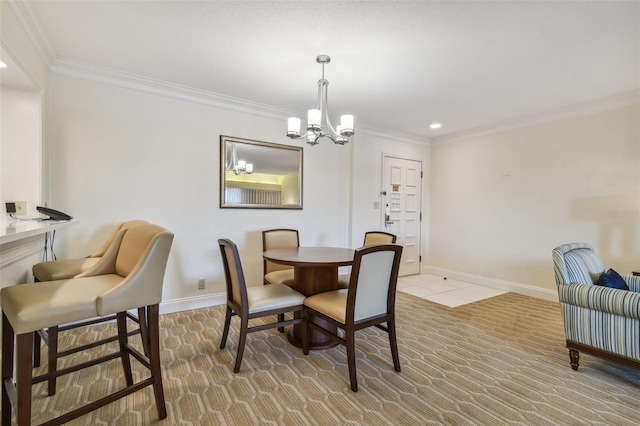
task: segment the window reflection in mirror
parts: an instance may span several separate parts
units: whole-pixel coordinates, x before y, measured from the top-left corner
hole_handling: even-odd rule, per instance
[[[291,146],[232,137],[220,135],[220,208],[258,208],[281,209],[302,209],[302,173],[303,169],[302,154],[302,147]]]

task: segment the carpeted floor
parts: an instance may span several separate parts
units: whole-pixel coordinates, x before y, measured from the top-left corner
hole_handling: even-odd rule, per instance
[[[227,349],[218,350],[223,320],[223,306],[161,316],[161,346],[168,419],[159,422],[150,387],[71,423],[77,425],[134,425],[147,424],[186,425],[256,424],[287,425],[428,425],[488,425],[511,424],[534,425],[627,425],[640,423],[640,371],[617,366],[584,354],[578,372],[570,368],[558,304],[510,293],[456,308],[449,308],[399,292],[397,298],[399,348],[402,373],[393,372],[386,334],[374,328],[361,331],[357,337],[358,394],[350,392],[344,347],[312,352],[306,357],[275,330],[249,334],[241,371],[234,375],[232,369],[237,339],[237,317],[233,322]],[[122,386],[121,367],[118,360],[60,378],[58,395],[47,398],[43,383],[34,386],[34,425],[52,417]],[[61,334],[60,346],[92,340],[112,332],[111,324]],[[81,354],[67,360],[74,363],[87,355]]]

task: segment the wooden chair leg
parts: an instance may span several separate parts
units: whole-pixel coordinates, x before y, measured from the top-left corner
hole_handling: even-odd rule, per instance
[[[225,319],[222,338],[221,337],[220,349],[224,349],[225,348],[230,326],[231,316],[232,318],[232,312],[231,308],[227,306],[226,310]]]
[[[41,339],[40,335],[38,331],[36,331],[33,335],[34,341],[33,362],[34,368],[40,366],[41,362]]]
[[[58,326],[53,326],[48,328],[48,346],[47,350],[48,360],[48,364],[47,368],[49,373],[53,373],[57,371],[58,349]],[[56,391],[57,383],[57,376],[53,376],[48,379],[48,395],[50,396],[55,395]],[[37,334],[37,331],[34,333]]]
[[[237,352],[235,364],[234,369],[234,374],[239,372],[243,356],[246,341],[248,325],[248,319],[245,317],[241,317],[241,322],[240,333]]]
[[[306,309],[303,314],[304,318],[304,320],[302,324],[303,340],[302,338],[303,345],[302,347],[304,356],[309,354],[309,349],[310,345],[309,338],[310,333],[309,330],[310,325],[309,324],[310,318],[306,311]]]
[[[283,313],[277,315],[277,321],[280,322],[284,322],[285,318],[285,314]],[[282,333],[284,332],[284,327],[282,326],[283,327],[278,327],[278,331]]]
[[[14,334],[13,329],[5,315],[2,313],[2,399],[0,408],[2,412],[2,426],[10,426],[11,424],[12,410],[8,387],[9,383],[13,383],[14,344]]]
[[[34,345],[33,362],[34,368],[40,366],[41,362],[41,353],[40,355],[41,347],[41,338],[37,330],[35,333],[34,331]],[[34,277],[34,282],[40,282],[40,280],[36,277]]]
[[[357,392],[358,390],[356,370],[355,351],[355,334],[353,330],[345,330],[345,345],[347,350],[348,366],[351,388],[352,392]]]
[[[167,415],[163,387],[161,370],[159,344],[159,305],[153,305],[148,307],[148,316],[145,316],[148,331],[147,336],[148,340],[146,345],[149,349],[148,358],[149,356],[151,374],[154,379],[153,387],[158,413],[160,419],[165,419]]]
[[[126,312],[121,312],[117,314],[117,321],[118,337],[120,352],[120,357],[122,362],[125,379],[127,386],[133,386],[133,378],[131,368],[130,354],[128,348],[127,319]]]
[[[390,346],[393,362],[395,372],[400,372],[401,370],[398,351],[397,342],[397,337],[396,332],[395,321],[394,319],[387,322],[387,325],[389,337]]]
[[[33,349],[33,333],[25,333],[16,336],[16,383],[17,405],[17,422],[18,426],[26,426],[31,424],[31,408],[32,386],[32,375],[33,363],[32,359]]]
[[[142,342],[145,355],[149,356],[149,349],[148,345],[149,341],[147,320],[146,307],[142,307],[138,309],[138,319],[141,337]]]

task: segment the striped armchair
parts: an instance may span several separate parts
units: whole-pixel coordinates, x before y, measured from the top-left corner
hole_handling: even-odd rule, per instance
[[[557,247],[552,252],[556,282],[566,336],[566,345],[569,350],[571,368],[578,370],[580,351],[636,368],[640,368],[640,276],[623,276],[629,291],[594,285],[605,268],[590,244],[582,243],[572,243]]]

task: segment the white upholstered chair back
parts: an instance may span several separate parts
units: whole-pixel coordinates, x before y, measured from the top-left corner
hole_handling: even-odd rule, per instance
[[[262,235],[263,239],[263,251],[286,248],[294,248],[299,247],[299,235],[297,230],[291,229],[273,229],[271,230],[263,231]],[[290,266],[284,265],[264,260],[264,274],[275,271],[289,269],[293,268]]]
[[[347,317],[349,317],[349,311],[353,308],[353,317],[355,322],[361,321],[365,319],[388,314],[393,310],[400,258],[402,250],[401,246],[388,244],[365,247],[356,250],[349,288],[347,307]]]

